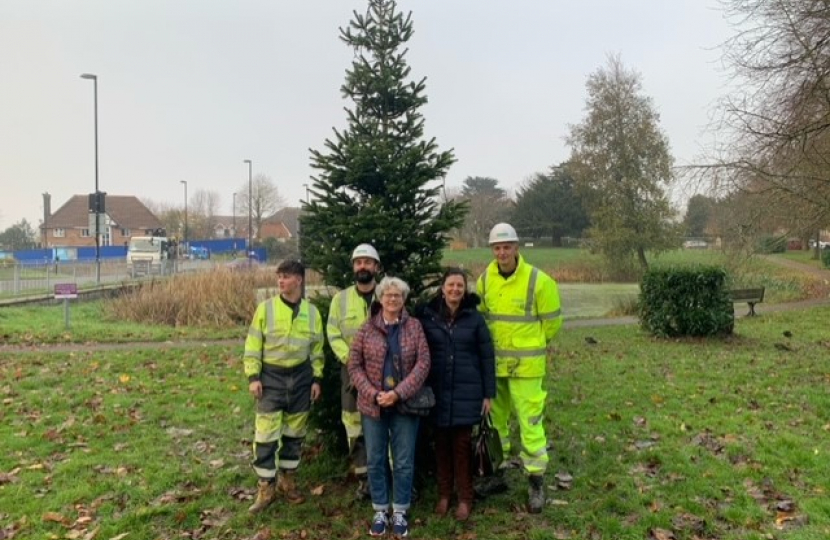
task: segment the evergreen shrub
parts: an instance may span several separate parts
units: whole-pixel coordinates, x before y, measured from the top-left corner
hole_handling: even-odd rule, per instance
[[[718,267],[655,268],[646,272],[641,281],[640,318],[642,327],[651,334],[660,337],[695,336],[710,336],[731,334],[734,326],[733,304],[729,295],[727,273],[723,268]]]
[[[324,347],[325,361],[323,378],[321,382],[321,395],[319,400],[312,406],[309,417],[310,426],[319,431],[327,444],[327,450],[336,455],[345,455],[347,448],[347,443],[345,430],[341,422],[340,379],[340,362],[334,354],[326,338]],[[323,327],[325,332],[330,305],[332,298],[328,296],[318,295],[308,299],[318,309],[323,320]]]
[[[827,247],[821,250],[821,259],[825,267],[830,268],[830,247]]]

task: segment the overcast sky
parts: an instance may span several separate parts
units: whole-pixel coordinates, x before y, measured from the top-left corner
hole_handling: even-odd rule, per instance
[[[366,0],[138,0],[0,0],[0,229],[26,218],[36,226],[43,215],[42,192],[51,192],[53,212],[71,196],[94,191],[93,83],[79,77],[84,72],[98,75],[100,189],[114,195],[129,195],[183,204],[183,179],[192,195],[198,188],[218,191],[223,214],[231,214],[232,194],[247,183],[246,159],[252,159],[254,173],[272,177],[289,205],[297,205],[311,174],[308,148],[321,149],[333,127],[345,127],[344,101],[339,90],[353,54],[338,38],[338,27],[347,25],[354,9],[365,10]],[[586,77],[605,64],[608,54],[620,54],[625,65],[642,73],[644,92],[653,98],[677,163],[691,162],[706,142],[704,130],[710,120],[712,106],[726,89],[718,45],[731,34],[716,0],[399,0],[400,9],[413,12],[415,28],[408,58],[414,77],[427,76],[426,136],[436,137],[440,150],[454,148],[457,161],[447,176],[447,187],[460,185],[466,176],[492,176],[510,190],[529,176],[567,158],[569,152],[563,141],[569,126],[583,119]]]

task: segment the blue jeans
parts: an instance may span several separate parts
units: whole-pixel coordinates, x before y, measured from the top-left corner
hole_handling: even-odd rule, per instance
[[[376,511],[389,510],[389,487],[388,483],[389,451],[391,446],[393,494],[393,512],[405,512],[410,508],[417,435],[420,417],[400,414],[395,411],[381,412],[379,419],[363,415],[362,420],[363,432],[367,455],[368,477],[373,509]]]

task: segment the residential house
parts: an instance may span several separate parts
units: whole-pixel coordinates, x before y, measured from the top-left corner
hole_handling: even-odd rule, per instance
[[[212,218],[213,224],[212,237],[216,239],[238,237],[244,237],[247,233],[247,227],[240,227],[241,223],[241,220],[239,216],[215,216]],[[237,236],[241,231],[245,231],[245,235]]]
[[[263,220],[262,226],[261,237],[266,238],[272,237],[282,241],[299,238],[299,217],[302,210],[298,207],[284,207],[271,216]]]
[[[95,246],[95,230],[90,228],[89,195],[74,195],[54,213],[50,212],[50,196],[47,192],[44,196],[44,222],[41,228],[44,247],[68,247]],[[163,228],[161,221],[135,196],[106,195],[105,216],[101,232],[101,246],[116,245],[126,245],[132,236],[143,236],[152,234],[154,230]]]

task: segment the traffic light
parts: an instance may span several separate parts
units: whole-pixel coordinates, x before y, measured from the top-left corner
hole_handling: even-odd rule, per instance
[[[106,212],[106,192],[99,192],[89,194],[89,212],[92,213],[102,214]]]

